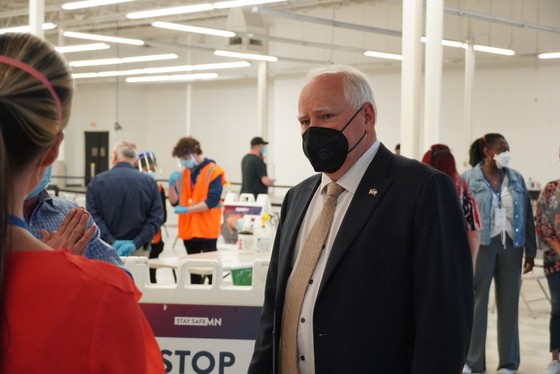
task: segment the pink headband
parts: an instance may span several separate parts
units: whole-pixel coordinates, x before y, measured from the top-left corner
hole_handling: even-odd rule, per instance
[[[58,122],[61,129],[62,129],[63,114],[61,102],[57,94],[49,80],[39,71],[33,67],[19,60],[14,59],[9,57],[0,55],[0,62],[13,66],[27,73],[40,81],[48,89],[54,100],[57,108]]]

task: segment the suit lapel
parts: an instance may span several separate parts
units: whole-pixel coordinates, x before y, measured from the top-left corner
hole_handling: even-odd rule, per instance
[[[320,183],[321,179],[321,175],[319,173],[315,178],[311,179],[307,185],[303,187],[302,193],[294,193],[294,199],[289,201],[290,207],[287,211],[291,212],[285,218],[285,223],[283,229],[285,231],[282,236],[289,239],[288,245],[286,246],[287,252],[280,254],[279,263],[279,279],[287,279],[289,276],[292,270],[294,259],[296,243],[302,223],[313,195]],[[283,281],[281,284],[285,284]]]
[[[388,171],[393,157],[392,153],[381,144],[379,149],[376,155],[368,167],[360,183],[344,217],[332,247],[330,255],[325,268],[319,293],[322,289],[346,251],[355,238],[360,232],[379,204],[382,200],[393,181],[393,177],[388,177]]]

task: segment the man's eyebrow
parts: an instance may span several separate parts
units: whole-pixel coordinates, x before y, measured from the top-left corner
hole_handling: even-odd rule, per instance
[[[313,114],[335,113],[335,109],[331,107],[316,107],[318,108],[314,108],[311,112]],[[300,121],[305,118],[309,117],[309,115],[307,114],[298,114],[297,118],[299,122]]]

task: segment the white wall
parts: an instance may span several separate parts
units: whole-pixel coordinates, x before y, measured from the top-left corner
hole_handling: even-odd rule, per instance
[[[78,84],[71,122],[66,132],[65,155],[69,175],[83,176],[83,131],[105,130],[111,132],[111,147],[117,139],[129,139],[137,142],[140,150],[156,151],[163,172],[159,177],[166,178],[176,165],[170,154],[178,138],[185,135],[189,115],[191,120],[191,135],[199,140],[206,156],[213,159],[225,169],[227,178],[235,183],[241,181],[240,160],[249,148],[249,139],[258,134],[257,113],[257,85],[255,80],[193,83],[191,102],[191,113],[187,113],[188,96],[186,86],[181,84],[167,85],[134,86],[121,83],[118,92],[118,121],[125,129],[117,133],[113,131],[116,114],[116,93],[115,84],[100,85]],[[559,177],[558,148],[560,144],[560,99],[558,93],[560,86],[560,67],[559,63],[541,62],[531,66],[517,67],[477,67],[472,107],[472,139],[464,139],[463,111],[464,91],[463,71],[461,66],[447,66],[443,74],[441,143],[449,144],[456,157],[459,171],[465,170],[463,164],[467,159],[468,146],[474,138],[489,132],[500,132],[509,142],[513,153],[512,166],[525,176],[544,182]],[[292,185],[314,173],[301,150],[301,140],[297,118],[297,100],[304,76],[288,76],[269,80],[269,122],[268,137],[270,141],[268,157],[269,173],[280,185]],[[400,72],[394,69],[367,71],[375,95],[378,108],[377,132],[381,141],[391,150],[400,140]]]

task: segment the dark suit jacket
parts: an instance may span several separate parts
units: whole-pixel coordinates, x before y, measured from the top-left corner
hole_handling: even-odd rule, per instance
[[[472,320],[473,300],[472,265],[464,218],[453,182],[448,176],[416,161],[394,155],[382,145],[367,169],[337,233],[326,267],[314,309],[314,354],[316,373],[350,374],[379,373],[457,374],[461,371],[469,345]],[[264,305],[249,374],[277,373],[280,327],[287,280],[292,269],[296,239],[312,195],[320,183],[320,175],[314,175],[291,189],[284,200],[267,279]]]

